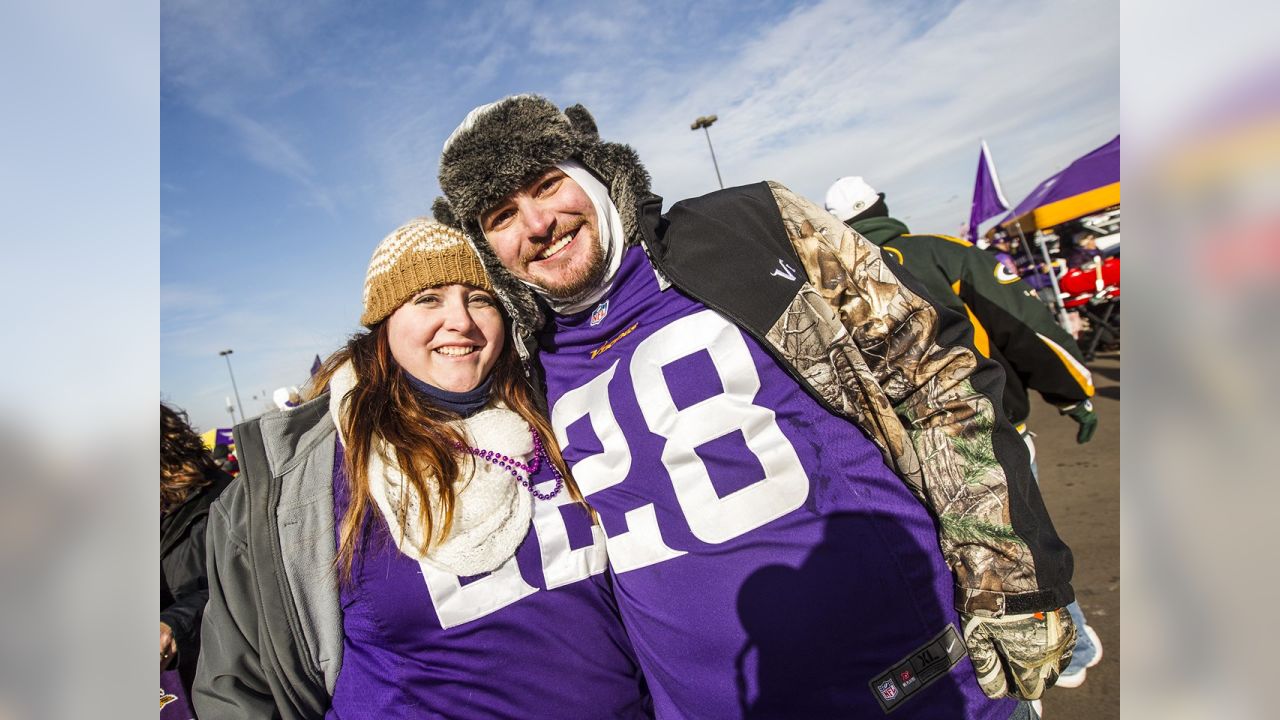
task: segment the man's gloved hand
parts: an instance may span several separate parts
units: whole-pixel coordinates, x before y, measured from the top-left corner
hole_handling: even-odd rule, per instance
[[[1053,686],[1062,670],[1068,665],[1076,642],[1076,630],[1066,608],[1060,608],[1049,612],[989,618],[961,614],[965,641],[981,687],[987,697],[998,698],[1008,695],[1023,700],[1037,700],[1045,689]]]
[[[1068,415],[1080,425],[1077,436],[1077,444],[1088,443],[1092,438],[1096,430],[1098,419],[1090,400],[1086,400],[1071,405],[1059,406],[1060,414]]]

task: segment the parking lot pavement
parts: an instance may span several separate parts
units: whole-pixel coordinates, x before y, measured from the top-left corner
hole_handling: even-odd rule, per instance
[[[1100,423],[1094,439],[1086,445],[1075,444],[1076,424],[1032,392],[1033,406],[1029,426],[1035,436],[1042,493],[1058,532],[1072,549],[1075,557],[1074,587],[1081,606],[1104,646],[1104,656],[1100,664],[1088,670],[1086,682],[1078,688],[1052,688],[1043,699],[1045,720],[1118,718],[1120,698],[1120,595],[1119,522],[1120,500],[1119,476],[1120,450],[1120,353],[1102,353],[1090,364],[1097,393],[1093,401]]]

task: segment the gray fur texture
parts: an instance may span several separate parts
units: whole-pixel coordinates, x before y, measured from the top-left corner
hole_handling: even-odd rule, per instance
[[[462,229],[489,276],[496,296],[510,316],[513,334],[530,344],[532,335],[544,325],[545,315],[533,291],[510,274],[500,262],[474,221],[465,225],[457,220],[447,199],[443,197],[436,197],[432,209],[434,218],[443,224]]]
[[[577,159],[603,182],[619,212],[627,245],[639,243],[638,203],[650,195],[650,177],[632,148],[624,144],[601,142],[594,119],[580,104],[562,111],[544,97],[521,94],[501,100],[479,117],[471,128],[455,137],[441,155],[439,181],[446,198],[437,199],[432,209],[436,220],[463,230],[471,240],[490,275],[496,291],[522,334],[531,332],[542,326],[543,315],[530,290],[509,274],[498,261],[479,228],[478,217],[514,191],[560,161]]]

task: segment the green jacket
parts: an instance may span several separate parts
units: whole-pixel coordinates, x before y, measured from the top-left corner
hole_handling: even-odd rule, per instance
[[[888,217],[875,217],[848,223],[851,228],[884,250],[917,278],[937,302],[969,318],[974,328],[974,343],[979,351],[1001,363],[1007,375],[1003,404],[1012,423],[1023,424],[1029,413],[1028,388],[1038,391],[1046,401],[1056,405],[1074,404],[1094,395],[1092,379],[1075,340],[1054,321],[1053,317],[1031,287],[1007,270],[990,254],[961,239],[942,235],[914,235],[902,221]]]

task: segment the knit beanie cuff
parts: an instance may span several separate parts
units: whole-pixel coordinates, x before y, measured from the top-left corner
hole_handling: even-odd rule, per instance
[[[443,225],[429,218],[416,218],[389,234],[374,251],[366,277],[363,302],[364,308],[360,321],[365,327],[372,327],[383,320],[417,293],[427,288],[451,284],[464,284],[490,291],[492,287],[483,267],[462,232]]]

